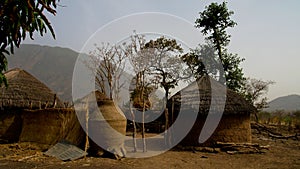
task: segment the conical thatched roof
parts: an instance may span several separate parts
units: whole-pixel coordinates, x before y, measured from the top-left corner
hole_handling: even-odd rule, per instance
[[[0,104],[1,108],[19,108],[23,109],[28,108],[32,109],[50,107],[54,105],[54,99],[56,96],[48,87],[37,79],[27,72],[23,70],[16,68],[18,69],[13,69],[5,73],[5,77],[7,78],[8,82],[8,87],[2,86],[0,96]],[[62,107],[63,105],[57,97],[56,107]]]
[[[199,106],[199,113],[204,115],[208,113],[211,106],[215,109],[222,109],[222,100],[226,99],[224,111],[224,114],[248,114],[256,112],[255,107],[248,103],[242,96],[235,92],[227,88],[223,85],[212,78],[208,76],[205,76],[194,82],[185,88],[174,95],[171,99],[173,98],[175,102],[176,107],[181,106],[181,100],[185,99],[189,103],[180,109],[188,111],[196,108]],[[212,85],[214,88],[214,102],[211,101],[212,95]],[[227,95],[224,98],[224,92]],[[198,90],[200,92],[194,92]],[[201,99],[197,98],[196,97],[200,97]]]

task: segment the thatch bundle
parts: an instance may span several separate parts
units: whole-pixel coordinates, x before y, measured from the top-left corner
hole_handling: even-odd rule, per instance
[[[52,109],[36,110],[24,110],[22,114],[23,124],[22,131],[20,137],[20,142],[34,142],[44,144],[52,145],[56,143],[61,140],[65,140],[75,145],[78,145],[82,143],[85,136],[85,134],[81,127],[81,126],[78,120],[74,109],[58,109],[50,108]]]
[[[18,69],[13,69],[5,73],[5,77],[7,78],[8,82],[8,87],[2,86],[0,89],[0,107],[3,109],[9,109],[13,108],[14,109],[18,108],[22,109],[26,108],[31,109],[38,109],[48,107],[53,107],[56,103],[56,107],[61,107],[64,105],[57,98],[55,104],[54,102],[56,95],[45,85],[37,79],[24,70]]]
[[[205,76],[188,86],[184,90],[183,88],[184,92],[178,92],[170,99],[168,107],[169,107],[169,112],[172,108],[172,103],[174,108],[174,114],[175,118],[178,115],[179,111],[183,111],[185,113],[193,112],[198,109],[198,114],[196,122],[192,128],[189,133],[181,143],[185,145],[199,145],[198,140],[200,133],[207,131],[202,131],[203,126],[210,109],[211,107],[218,112],[223,112],[223,116],[217,128],[213,134],[203,145],[210,145],[217,141],[228,142],[251,142],[250,114],[256,112],[256,109],[250,104],[241,96],[235,92],[225,87],[226,94],[226,98],[222,94],[222,90],[224,89],[224,86],[210,77],[209,76]],[[214,100],[212,103],[212,90],[211,86],[214,86]],[[182,106],[180,102],[184,99],[188,104]],[[226,100],[225,104],[225,108],[221,105],[225,98]],[[225,109],[222,111],[223,107]]]

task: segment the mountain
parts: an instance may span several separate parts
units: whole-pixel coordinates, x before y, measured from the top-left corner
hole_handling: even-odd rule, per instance
[[[72,100],[72,82],[74,67],[78,57],[79,53],[67,48],[55,47],[44,46],[27,44],[24,44],[19,47],[21,48],[16,48],[13,55],[7,56],[9,69],[18,68],[25,70],[31,74],[49,87],[53,91],[58,95],[60,99],[64,101],[71,102]],[[124,104],[129,101],[129,91],[123,89],[129,88],[129,82],[131,78],[132,80],[132,75],[128,74],[125,71],[119,82],[121,83],[126,82],[121,91],[120,96],[122,101],[123,102],[119,104]]]
[[[269,112],[278,110],[293,111],[300,110],[300,95],[287,95],[289,96],[285,96],[277,98],[269,102],[269,108],[268,108],[264,110]]]
[[[72,79],[74,66],[79,53],[67,48],[55,47],[44,46],[36,45],[24,44],[19,47],[15,49],[15,53],[13,55],[7,56],[9,69],[15,68],[19,68],[23,69],[27,71],[49,87],[52,90],[57,93],[61,100],[68,101],[72,101]]]

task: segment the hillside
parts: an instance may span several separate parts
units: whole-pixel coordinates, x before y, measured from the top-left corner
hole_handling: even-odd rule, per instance
[[[36,45],[24,44],[19,48],[15,48],[15,54],[7,57],[8,59],[9,69],[16,68],[20,68],[25,70],[37,78],[45,84],[58,95],[61,100],[71,102],[72,100],[72,81],[74,66],[77,59],[79,53],[67,48],[55,47],[44,46]],[[129,91],[122,90],[120,95],[122,96],[121,100],[125,103],[129,100]],[[121,77],[121,83],[127,81],[133,77],[125,72],[124,73],[126,77]],[[130,84],[126,84],[122,87],[129,88],[128,85]]]
[[[280,110],[291,111],[300,110],[300,95],[287,95],[289,96],[285,96],[277,98],[269,102],[269,108],[265,109],[265,110],[270,112],[271,111]]]
[[[35,45],[23,44],[19,49],[15,49],[15,54],[7,57],[8,59],[9,69],[18,67],[27,71],[33,75],[48,86],[52,90],[57,93],[59,97],[63,100],[68,101],[72,101],[72,80],[73,70],[76,60],[78,56],[78,53],[72,50],[66,48],[54,47]]]

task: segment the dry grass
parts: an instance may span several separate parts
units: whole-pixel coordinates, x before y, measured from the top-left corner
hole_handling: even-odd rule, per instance
[[[24,108],[35,109],[44,108],[47,106],[49,107],[53,105],[55,94],[44,84],[24,70],[18,69],[13,69],[5,73],[5,75],[8,81],[9,86],[7,88],[3,85],[0,89],[1,91],[0,100],[0,106],[2,109],[17,108]],[[56,107],[63,107],[63,105],[58,98]]]

